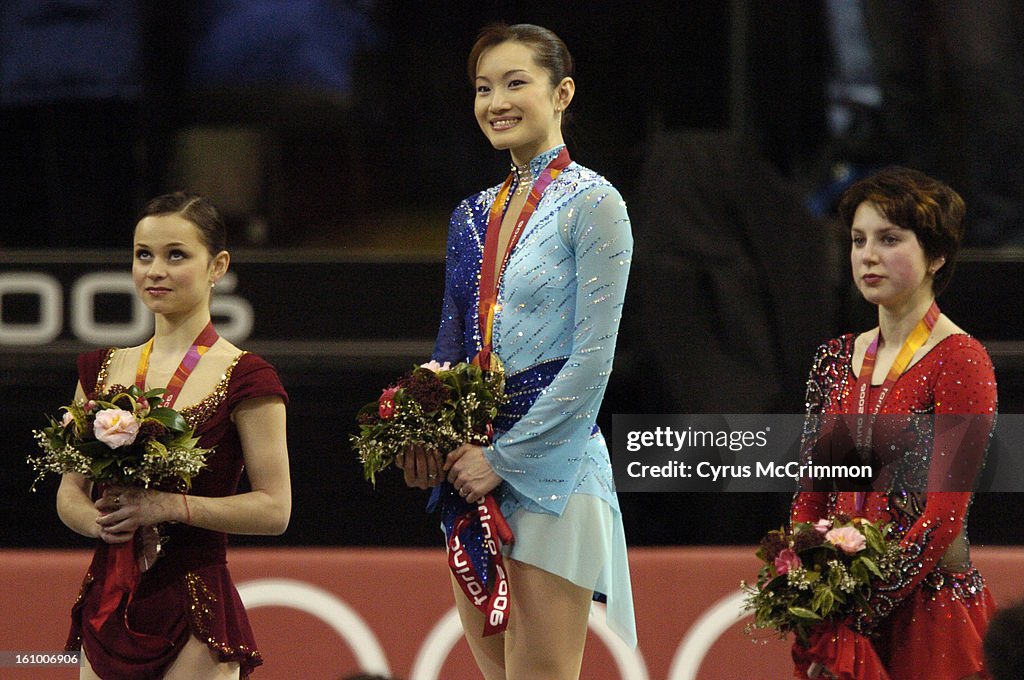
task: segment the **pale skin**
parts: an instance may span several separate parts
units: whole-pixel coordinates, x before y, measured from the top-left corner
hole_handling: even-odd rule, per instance
[[[129,488],[108,487],[97,501],[92,500],[92,483],[80,474],[65,474],[57,492],[57,510],[62,521],[77,533],[112,544],[130,542],[137,531],[144,532],[140,568],[145,570],[159,559],[153,527],[164,522],[177,522],[215,531],[237,534],[280,535],[287,527],[292,507],[287,448],[285,404],[278,396],[243,401],[230,415],[242,442],[245,467],[252,491],[227,497],[217,498]],[[155,316],[154,344],[146,380],[146,388],[164,387],[194,339],[210,320],[209,303],[212,286],[226,273],[230,258],[226,251],[210,255],[196,226],[177,215],[145,217],[136,228],[133,279],[140,296]],[[222,338],[203,356],[183,387],[174,408],[181,410],[206,398],[241,351]],[[239,678],[238,663],[222,663],[208,646],[192,636],[164,676],[165,680]],[[110,364],[107,384],[134,384],[141,346],[117,352]],[[81,678],[96,678],[86,658]],[[82,386],[77,385],[76,400],[84,397]]]
[[[946,262],[942,256],[929,260],[914,231],[892,224],[870,203],[866,202],[857,207],[851,229],[851,265],[855,283],[868,301],[878,306],[879,327],[858,335],[855,342],[853,360],[853,373],[858,374],[868,347],[879,331],[881,332],[872,380],[872,384],[882,384],[901,347],[934,300],[933,283],[935,274]],[[943,314],[939,319],[927,341],[913,356],[910,365],[914,364],[936,345],[950,335],[964,332]]]
[[[580,677],[592,593],[558,576],[517,560],[507,559],[506,563],[511,591],[509,624],[506,632],[482,638],[484,618],[452,580],[456,603],[471,651],[486,680],[529,678],[536,680],[571,680]],[[553,83],[551,75],[536,63],[531,46],[510,40],[483,51],[477,65],[475,114],[482,131],[496,149],[509,149],[513,163],[522,166],[542,152],[564,143],[561,130],[562,115],[574,96],[575,84],[570,77]],[[427,489],[439,484],[444,476],[468,502],[474,503],[496,488],[503,481],[487,461],[482,447],[464,443],[443,458],[436,452],[414,448],[396,460],[409,486]],[[513,193],[501,224],[498,252],[503,254],[528,193],[517,195]]]
[[[851,265],[855,284],[867,300],[878,306],[879,327],[861,334],[855,340],[852,368],[855,376],[859,374],[867,349],[876,336],[881,333],[872,376],[872,384],[877,385],[884,381],[902,345],[934,301],[934,276],[945,264],[945,257],[928,258],[914,231],[892,224],[872,203],[864,202],[857,207],[851,227]],[[924,345],[915,352],[908,367],[916,363],[940,342],[951,335],[965,332],[942,313]],[[808,670],[809,678],[837,678],[827,667],[814,662]],[[980,676],[974,674],[961,680],[980,680]]]

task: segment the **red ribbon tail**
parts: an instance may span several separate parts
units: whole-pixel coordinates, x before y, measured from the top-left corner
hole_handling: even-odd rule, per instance
[[[486,534],[491,536],[493,540],[488,542],[489,550],[493,564],[492,582],[486,607],[483,611],[485,615],[484,637],[503,632],[507,628],[509,617],[509,583],[501,548],[502,544],[511,544],[514,540],[514,536],[493,495],[489,493],[477,503],[482,525]]]
[[[507,521],[492,494],[488,493],[482,501],[487,507],[493,520],[497,535],[500,540],[501,544],[510,545],[514,543],[514,535]]]
[[[879,657],[868,639],[841,622],[831,621],[822,625],[810,641],[808,647],[795,646],[793,656],[799,672],[798,677],[807,677],[807,672],[815,662],[825,666],[833,675],[841,680],[890,680]]]
[[[485,617],[483,637],[503,632],[507,628],[509,609],[509,584],[501,550],[502,543],[513,543],[514,537],[492,494],[488,494],[477,502],[476,507],[457,519],[448,542],[448,560],[453,576],[467,598]],[[490,558],[493,575],[490,589],[485,588],[483,580],[473,567],[472,561],[458,535],[475,519],[479,519],[484,535],[490,538],[484,542]]]
[[[485,637],[506,631],[509,618],[509,591],[508,580],[500,550],[494,559],[494,572],[491,592],[484,613],[486,618],[482,636]]]
[[[111,614],[115,612],[126,595],[131,596],[139,580],[141,574],[135,555],[135,540],[124,543],[110,545],[107,552],[104,583],[97,611],[88,619],[94,630],[100,630]]]

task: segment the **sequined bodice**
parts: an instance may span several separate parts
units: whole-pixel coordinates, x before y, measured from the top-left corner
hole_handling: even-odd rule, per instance
[[[244,462],[239,436],[229,415],[235,406],[246,398],[275,394],[286,396],[274,369],[261,358],[243,351],[229,364],[208,396],[197,403],[181,408],[180,412],[200,439],[199,446],[215,449],[207,461],[207,467],[194,478],[191,492],[196,495],[223,496],[236,493]],[[83,383],[83,388],[90,389],[106,385],[108,369],[116,348],[95,353],[99,365],[94,379]]]
[[[868,493],[862,510],[857,509],[855,493],[800,492],[793,498],[792,521],[812,521],[837,514],[859,515],[880,523],[892,523],[901,539],[903,565],[899,581],[877,591],[874,605],[887,612],[938,567],[961,573],[970,568],[967,534],[967,518],[972,497],[970,491],[914,493],[903,482],[915,478],[926,478],[944,457],[944,450],[977,451],[978,465],[982,464],[993,426],[996,409],[996,385],[991,361],[983,346],[970,336],[959,334],[945,338],[900,377],[881,406],[881,414],[979,414],[992,417],[971,419],[972,426],[937,433],[941,428],[923,427],[914,431],[914,436],[884,443],[899,447],[907,465],[888,490]],[[807,398],[808,420],[805,445],[820,436],[821,415],[856,413],[855,377],[852,371],[854,336],[849,335],[830,341],[818,349],[808,382]]]
[[[573,162],[549,185],[510,256],[500,285],[493,329],[495,350],[513,379],[520,375],[536,394],[526,412],[504,414],[510,426],[486,453],[495,469],[523,499],[555,512],[563,506],[570,493],[584,491],[608,498],[617,508],[604,439],[591,450],[589,443],[611,369],[632,252],[632,234],[624,203],[616,189],[594,172]],[[465,361],[481,350],[481,335],[478,323],[479,279],[489,210],[499,191],[497,185],[463,201],[452,214],[448,240],[445,297],[434,357],[440,361]],[[530,162],[535,178],[558,153],[561,147],[543,153]]]

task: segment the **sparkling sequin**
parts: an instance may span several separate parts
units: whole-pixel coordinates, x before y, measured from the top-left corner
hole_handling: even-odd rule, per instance
[[[231,376],[238,363],[247,352],[243,351],[235,358],[222,375],[209,395],[201,401],[189,406],[178,409],[182,416],[191,428],[197,429],[211,417],[227,396]],[[106,382],[111,361],[117,349],[109,349],[100,367],[97,377],[96,390],[102,392],[106,387]]]
[[[554,460],[565,469],[594,466],[593,475],[590,470],[544,476],[544,480],[567,480],[556,493],[545,493],[541,487],[551,485],[551,481],[541,482],[523,472],[505,478],[527,498],[566,497],[580,479],[617,505],[606,489],[615,488],[604,441],[589,442],[611,368],[625,288],[632,242],[624,204],[616,191],[599,176],[573,163],[550,185],[509,260],[499,291],[500,309],[495,313],[494,330],[495,350],[515,380],[510,380],[511,403],[504,408],[495,425],[500,432],[511,431],[502,444],[516,447],[516,457],[552,464]],[[435,358],[462,361],[478,352],[481,340],[476,317],[478,289],[487,212],[497,193],[495,186],[462,203],[453,213],[447,252],[446,294]],[[605,453],[582,459],[572,454],[575,441],[601,447]],[[497,469],[522,471],[524,466],[507,461],[491,460]],[[535,175],[547,164],[549,154],[543,154],[530,163]],[[529,423],[519,421],[538,404]],[[566,442],[558,446],[545,446],[545,442]]]
[[[217,598],[213,591],[205,584],[201,576],[193,572],[189,572],[184,575],[188,597],[188,607],[192,625],[192,630],[212,648],[220,652],[223,658],[247,656],[252,660],[252,665],[258,665],[262,663],[262,657],[258,650],[251,649],[246,645],[232,646],[210,635],[210,625],[214,616],[215,605]]]
[[[73,609],[79,606],[85,598],[86,593],[90,586],[95,580],[93,573],[89,570],[83,579],[78,596],[74,602]],[[69,639],[65,648],[66,651],[77,651],[81,650],[81,635],[79,634]]]
[[[211,634],[211,625],[218,609],[213,605],[218,601],[215,593],[196,572],[188,572],[183,576],[187,600],[187,613],[191,630],[210,647],[220,653],[222,659],[242,660],[249,668],[263,664],[259,651],[244,644],[231,645],[227,641],[218,639]],[[227,367],[209,394],[199,402],[179,409],[182,416],[191,427],[198,429],[209,421],[228,397],[232,376],[239,363],[247,353],[242,351]],[[109,369],[116,349],[111,349],[106,353],[97,375],[97,390],[104,390],[109,376]],[[81,598],[94,579],[90,572],[83,584]]]
[[[871,597],[871,613],[866,612],[855,622],[862,632],[875,634],[890,676],[914,680],[958,680],[981,670],[980,640],[993,605],[983,580],[970,561],[966,522],[972,497],[970,492],[916,493],[936,463],[942,463],[952,445],[937,433],[931,418],[914,418],[903,421],[913,424],[887,443],[902,459],[902,472],[892,478],[889,490],[868,493],[861,515],[878,523],[891,523],[900,542],[899,570],[889,582],[877,586]],[[882,414],[986,414],[993,417],[978,419],[985,426],[971,430],[955,446],[979,452],[973,459],[982,466],[996,412],[996,385],[991,362],[982,345],[968,335],[958,334],[943,339],[903,374],[882,406]],[[816,354],[808,382],[805,442],[814,441],[825,414],[856,413],[852,364],[854,336],[847,335],[824,344]],[[838,513],[853,516],[857,514],[855,493],[800,492],[794,499],[792,514],[794,521],[812,521]],[[885,649],[901,651],[886,657]]]
[[[573,162],[551,183],[509,257],[499,289],[493,328],[494,349],[508,370],[507,389],[511,398],[494,423],[498,438],[484,455],[505,482],[497,490],[503,514],[511,518],[520,507],[532,512],[561,514],[572,494],[581,493],[603,499],[617,514],[618,505],[607,446],[594,422],[611,372],[632,247],[629,219],[620,195],[603,177]],[[478,312],[479,281],[488,212],[499,188],[494,186],[461,203],[452,214],[447,244],[445,291],[439,332],[433,358],[442,361],[462,361],[474,356],[481,348]],[[627,606],[624,598],[609,598],[608,619],[615,619],[623,630],[633,630],[632,613],[615,607]],[[617,559],[593,544],[579,547],[588,564],[609,563]],[[553,149],[530,161],[535,177],[561,149]],[[616,571],[612,577],[624,593],[629,587],[628,578]]]

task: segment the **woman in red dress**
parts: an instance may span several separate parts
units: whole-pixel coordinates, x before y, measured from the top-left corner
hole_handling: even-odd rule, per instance
[[[194,428],[201,447],[214,449],[189,489],[95,488],[82,474],[65,474],[56,497],[60,519],[73,530],[96,540],[95,554],[73,609],[68,648],[84,651],[82,678],[130,679],[157,678],[193,680],[247,676],[261,661],[245,611],[226,566],[227,533],[278,535],[286,529],[290,517],[291,497],[285,425],[287,396],[274,369],[263,358],[244,352],[216,334],[210,319],[211,290],[228,269],[224,225],[215,208],[199,196],[179,193],[157,197],[147,205],[135,229],[132,275],[138,296],[156,317],[154,339],[141,347],[97,350],[79,357],[76,400],[113,385],[138,385],[145,390],[168,386],[165,396]],[[134,545],[141,573],[126,581],[115,577],[115,549],[122,544]],[[251,491],[236,493],[244,466]]]
[[[800,491],[793,501],[791,521],[812,522],[841,515],[892,524],[901,549],[896,577],[874,588],[870,611],[845,624],[820,631],[807,648],[795,644],[796,677],[887,678],[894,680],[976,680],[987,677],[983,667],[982,639],[995,606],[984,581],[970,561],[966,522],[974,485],[983,463],[996,412],[996,384],[992,364],[984,347],[939,311],[934,299],[950,279],[962,236],[964,202],[953,189],[914,170],[890,167],[850,187],[840,203],[840,216],[851,231],[851,262],[854,282],[866,300],[878,307],[878,328],[833,339],[818,349],[807,385],[808,431],[804,446],[838,437],[838,430],[828,431],[829,415],[858,414],[874,419],[875,451],[896,451],[898,472],[880,488],[866,492]],[[887,414],[928,414],[928,420],[886,419]],[[958,483],[941,487],[955,457]],[[955,416],[965,426],[947,427]],[[902,421],[904,430],[891,426]]]

